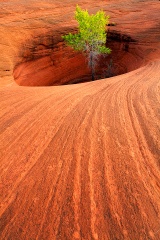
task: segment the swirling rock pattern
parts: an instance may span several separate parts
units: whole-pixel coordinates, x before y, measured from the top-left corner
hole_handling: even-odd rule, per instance
[[[119,23],[113,29],[129,35],[138,42],[136,49],[129,62],[125,59],[127,67],[135,65],[134,70],[122,75],[102,80],[73,85],[33,87],[25,87],[19,86],[15,83],[11,74],[19,62],[23,64],[22,50],[30,49],[39,33],[44,34],[53,27],[54,31],[63,25],[67,29],[71,26],[75,27],[75,22],[71,21],[75,5],[74,1],[38,1],[34,0],[27,3],[16,1],[2,1],[1,6],[1,40],[0,91],[1,102],[0,107],[0,132],[1,136],[0,149],[0,239],[96,239],[104,240],[127,239],[156,239],[160,239],[160,100],[160,48],[159,44],[160,36],[159,28],[160,22],[159,12],[160,8],[159,1],[117,1],[101,2],[93,1],[92,6],[89,1],[77,1],[82,7],[90,9],[94,12],[101,8],[107,11],[115,22]],[[45,49],[43,57],[41,49],[38,48],[37,53],[41,53],[42,58],[47,58],[51,48]],[[52,41],[46,44],[51,46]]]

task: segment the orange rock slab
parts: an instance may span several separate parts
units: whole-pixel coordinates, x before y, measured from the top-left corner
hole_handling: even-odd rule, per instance
[[[0,30],[0,163],[0,239],[85,239],[111,240],[160,239],[160,111],[160,40],[160,19],[159,14],[160,6],[159,1],[136,1],[86,1],[38,1],[34,0],[25,2],[15,0],[13,1],[1,1],[0,16],[1,21]],[[137,41],[137,46],[118,58],[124,60],[117,63],[118,68],[124,70],[126,65],[131,71],[121,75],[97,81],[70,85],[33,87],[27,86],[20,86],[13,80],[21,76],[20,81],[25,81],[33,86],[34,76],[44,85],[50,85],[49,77],[43,78],[43,64],[33,66],[34,60],[44,63],[52,72],[53,52],[53,44],[59,42],[59,36],[69,29],[75,30],[76,24],[72,16],[77,3],[93,12],[103,8],[111,17],[111,21],[118,23],[109,29],[130,36]],[[63,72],[59,70],[57,84],[62,84]],[[45,35],[52,32],[56,33],[54,39],[50,40]],[[70,71],[71,67],[66,64],[64,72]],[[79,61],[84,62],[83,56],[78,56]],[[61,54],[61,50],[54,53]],[[78,63],[73,61],[74,67]],[[116,46],[121,49],[121,44]]]

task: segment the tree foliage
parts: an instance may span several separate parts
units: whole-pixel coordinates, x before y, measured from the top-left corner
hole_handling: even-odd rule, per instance
[[[106,47],[106,41],[107,37],[106,30],[106,25],[108,25],[109,21],[109,16],[105,15],[104,11],[101,10],[94,14],[89,15],[88,11],[87,10],[83,10],[77,5],[75,14],[75,18],[78,22],[78,32],[75,34],[70,33],[64,36],[61,37],[66,41],[67,45],[71,46],[74,50],[82,51],[88,54],[88,63],[91,68],[92,72],[92,80],[94,80],[94,75],[95,65],[97,61],[99,53],[100,54],[109,54],[111,53],[111,49]]]

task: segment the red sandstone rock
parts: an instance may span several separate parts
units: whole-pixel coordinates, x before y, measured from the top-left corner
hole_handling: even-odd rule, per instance
[[[80,84],[60,86],[26,87],[18,86],[13,80],[12,71],[18,84],[25,85],[42,85],[61,84],[69,80],[69,74],[75,78],[80,74],[89,74],[83,55],[75,55],[67,49],[64,53],[61,42],[55,49],[54,47],[60,40],[60,35],[69,30],[74,32],[76,24],[72,17],[76,1],[27,1],[1,1],[0,15],[1,19],[0,34],[0,95],[1,99],[0,110],[0,208],[0,239],[110,239],[160,239],[160,144],[159,135],[160,119],[159,111],[160,103],[160,48],[159,44],[160,36],[159,26],[160,22],[159,12],[160,6],[159,1],[91,1],[76,2],[84,8],[88,8],[92,13],[102,8],[111,15],[111,21],[116,22],[117,26],[109,27],[109,31],[115,31],[124,36],[129,36],[137,42],[130,43],[129,50],[123,41],[110,43],[113,49],[118,50],[112,54],[119,72],[126,74],[102,80]],[[83,64],[83,68],[73,71],[79,64]],[[52,32],[56,33],[52,39]],[[72,62],[74,69],[70,66]]]

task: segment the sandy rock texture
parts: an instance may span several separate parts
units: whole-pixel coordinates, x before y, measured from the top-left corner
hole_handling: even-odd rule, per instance
[[[76,239],[91,240],[145,240],[160,239],[160,15],[160,1],[150,0],[97,1],[93,0],[73,1],[65,0],[43,1],[32,0],[26,1],[13,0],[0,2],[0,239],[5,240],[30,239],[65,240]],[[77,2],[82,7],[94,13],[101,8],[111,16],[111,22],[116,22],[116,26],[109,26],[108,43],[113,51],[112,57],[114,64],[114,77],[79,84],[61,85],[77,78],[87,76],[89,72],[83,55],[74,52],[64,45],[60,36],[70,31],[75,31],[77,26],[73,16]],[[102,58],[101,64],[105,63]]]

